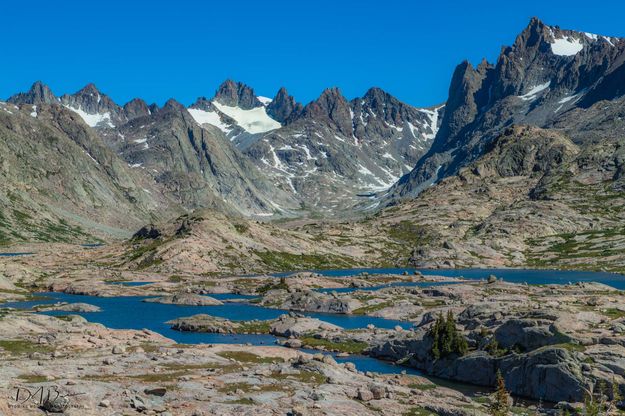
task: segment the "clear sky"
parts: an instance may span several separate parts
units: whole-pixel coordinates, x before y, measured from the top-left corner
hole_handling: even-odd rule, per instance
[[[408,103],[419,106],[432,105],[446,100],[450,76],[455,66],[465,58],[476,63],[484,57],[494,62],[502,45],[510,45],[532,16],[538,16],[546,23],[568,29],[625,37],[625,2],[608,0],[598,2],[571,0],[476,1],[322,0],[240,0],[106,1],[21,0],[3,2],[0,17],[2,38],[0,50],[0,97],[5,98],[17,91],[27,90],[34,80],[43,80],[58,94],[74,92],[91,81],[121,105],[136,96],[161,104],[171,97],[189,105],[199,96],[212,96],[218,85],[227,78],[243,81],[255,88],[257,94],[272,97],[280,86],[285,86],[299,101],[306,103],[316,97],[325,87],[338,86],[348,98],[360,96],[371,86],[381,87]]]

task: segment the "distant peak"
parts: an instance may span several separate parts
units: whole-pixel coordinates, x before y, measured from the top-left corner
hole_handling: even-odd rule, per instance
[[[294,97],[290,96],[285,87],[281,87],[276,94],[272,101],[267,105],[267,111],[270,116],[281,123],[285,123],[288,120],[298,116],[304,107],[294,99]]]
[[[33,83],[28,92],[24,93],[19,93],[9,98],[8,101],[14,104],[29,104],[33,105],[44,104],[49,104],[57,101],[57,99],[54,95],[49,87],[41,81],[37,81]]]
[[[215,94],[214,100],[221,104],[233,107],[239,107],[243,109],[250,109],[263,106],[262,102],[258,100],[252,88],[245,84],[228,79],[221,84]]]
[[[180,103],[176,100],[172,98],[170,98],[165,104],[163,107],[163,110],[176,111],[180,111],[185,109],[185,107]]]
[[[77,94],[100,94],[100,92],[94,83],[88,83],[87,85],[77,92]]]

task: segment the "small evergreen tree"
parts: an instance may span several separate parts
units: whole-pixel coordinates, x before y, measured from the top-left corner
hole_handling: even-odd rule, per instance
[[[427,334],[432,340],[431,354],[436,359],[454,354],[462,356],[467,353],[468,347],[467,342],[463,335],[458,331],[453,313],[449,311],[445,319],[441,312]]]
[[[504,379],[499,369],[496,376],[496,390],[494,394],[489,408],[491,416],[506,416],[510,409],[509,401],[510,397],[509,393],[506,388]]]
[[[441,349],[439,343],[443,322],[443,317],[441,312],[427,334],[432,338],[432,342],[431,353],[435,359],[439,359],[441,356]]]

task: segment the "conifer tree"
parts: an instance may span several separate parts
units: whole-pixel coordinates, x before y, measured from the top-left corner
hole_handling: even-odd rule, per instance
[[[496,378],[496,390],[489,408],[491,416],[506,416],[510,409],[509,401],[510,397],[505,385],[505,381],[502,375],[500,370],[498,370]]]

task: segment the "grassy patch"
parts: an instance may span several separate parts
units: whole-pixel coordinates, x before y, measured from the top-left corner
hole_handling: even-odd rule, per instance
[[[322,374],[317,372],[311,371],[303,370],[296,374],[290,374],[272,373],[271,378],[278,380],[295,380],[302,383],[318,385],[326,383],[327,378]]]
[[[365,315],[393,306],[393,302],[389,301],[384,301],[386,302],[381,302],[376,304],[370,305],[355,309],[352,313],[356,315]]]
[[[18,380],[19,379],[27,383],[41,383],[49,381],[47,377],[46,376],[30,374],[23,374],[18,376]]]
[[[17,355],[28,354],[36,352],[44,353],[53,351],[53,347],[46,345],[39,344],[26,340],[0,340],[0,347],[6,352],[12,355]]]
[[[616,319],[620,318],[625,317],[625,312],[615,308],[608,308],[610,309],[603,310],[600,312],[604,315],[610,318],[611,319]]]
[[[257,256],[266,266],[273,270],[286,271],[335,268],[349,268],[357,265],[350,257],[328,254],[296,254],[284,252],[272,251],[266,251],[254,250],[253,254]]]
[[[422,384],[412,383],[408,385],[409,388],[418,390],[422,391],[426,391],[436,389],[437,387],[437,385],[433,384]]]
[[[247,322],[242,322],[236,330],[237,333],[250,334],[269,334],[271,327],[270,321],[245,321]]]
[[[248,393],[252,392],[256,393],[267,392],[281,392],[288,391],[287,387],[280,384],[265,384],[267,385],[252,384],[244,382],[240,382],[236,383],[229,383],[219,388],[220,392],[228,394],[229,393],[233,393],[239,390],[243,391],[244,393]]]
[[[312,337],[304,337],[300,339],[304,345],[310,346],[314,348],[323,347],[329,350],[343,352],[353,354],[359,354],[363,352],[368,346],[368,344],[364,342],[354,341],[350,341],[336,342],[324,339],[319,339]]]
[[[430,411],[423,407],[418,406],[412,408],[406,412],[401,415],[403,416],[437,416],[437,413]]]
[[[258,363],[260,364],[265,363],[284,362],[284,359],[277,357],[262,357],[255,354],[243,351],[226,351],[220,352],[217,355],[227,359],[232,359],[239,362],[246,363]]]

